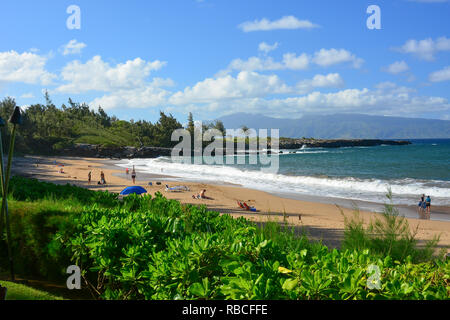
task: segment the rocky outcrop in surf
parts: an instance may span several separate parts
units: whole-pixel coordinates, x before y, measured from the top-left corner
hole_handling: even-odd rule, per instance
[[[112,147],[90,144],[76,144],[59,152],[62,155],[83,157],[124,159],[125,158],[154,158],[162,156],[171,156],[172,148],[154,147],[134,147],[130,146],[116,147]],[[301,139],[283,139],[280,140],[278,149],[290,149],[313,148],[328,148],[372,146],[387,145],[407,145],[412,143],[404,140],[399,141],[393,140],[365,139],[357,139],[345,140],[341,139],[331,140]],[[229,154],[233,153],[237,154],[250,153],[246,150],[239,151],[237,147],[235,150],[224,149],[222,154]],[[268,149],[271,149],[269,144]]]
[[[328,148],[351,147],[371,146],[390,145],[408,145],[412,142],[405,140],[391,140],[369,139],[306,139],[285,139],[281,138],[279,144],[279,149],[299,149],[303,147],[312,148]]]
[[[172,148],[152,147],[141,147],[139,148],[130,146],[118,147],[109,147],[100,145],[86,144],[76,144],[72,146],[61,151],[61,154],[68,156],[84,157],[103,158],[114,158],[118,159],[129,158],[154,158],[162,156],[170,156]]]

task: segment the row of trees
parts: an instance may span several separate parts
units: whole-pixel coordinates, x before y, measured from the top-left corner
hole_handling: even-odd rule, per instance
[[[208,130],[209,129],[215,129],[222,133],[221,134],[224,138],[226,134],[226,130],[222,121],[218,120],[214,120],[216,121],[203,123],[201,124],[202,128],[202,132],[204,132]],[[188,117],[188,123],[186,128],[193,137],[197,126],[196,125],[194,121],[193,116],[191,112],[189,112]]]
[[[155,123],[146,120],[130,121],[120,120],[114,116],[109,116],[100,106],[96,112],[85,103],[77,103],[69,99],[68,104],[64,104],[59,108],[54,105],[49,95],[45,93],[45,104],[34,104],[23,110],[23,123],[17,135],[16,142],[17,151],[24,153],[50,153],[77,143],[101,144],[107,146],[134,146],[138,147],[147,146],[172,147],[178,142],[171,142],[171,135],[174,130],[184,127],[172,115],[161,112],[159,120]],[[0,102],[0,116],[6,120],[16,106],[14,98],[7,97]],[[222,122],[217,121],[203,125],[204,129],[215,128],[224,133],[226,133]],[[188,122],[186,129],[193,132],[194,124],[193,116],[189,113]],[[3,135],[3,147],[7,149],[9,138],[7,129]]]

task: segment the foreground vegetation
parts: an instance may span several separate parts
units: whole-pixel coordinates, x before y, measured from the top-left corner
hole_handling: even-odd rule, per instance
[[[62,298],[37,289],[31,288],[22,284],[6,281],[0,281],[0,285],[8,288],[6,300],[62,300]]]
[[[401,246],[402,237],[383,243],[378,236],[367,237],[357,243],[351,240],[352,228],[347,228],[344,250],[331,250],[319,243],[308,241],[304,235],[296,235],[293,230],[272,222],[259,227],[243,218],[236,219],[192,205],[182,205],[179,201],[165,199],[160,193],[155,196],[130,196],[119,202],[114,194],[92,191],[68,185],[62,186],[16,177],[11,180],[10,199],[15,259],[18,273],[65,281],[67,267],[73,263],[81,267],[84,281],[95,298],[112,299],[448,299],[450,295],[450,262],[431,255],[413,245]],[[6,269],[6,249],[3,236],[0,245],[0,267]],[[400,245],[402,250],[383,250],[387,244],[392,248]]]

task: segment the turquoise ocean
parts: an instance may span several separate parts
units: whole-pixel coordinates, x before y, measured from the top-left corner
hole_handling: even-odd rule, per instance
[[[430,195],[433,205],[450,206],[450,139],[426,140],[410,140],[412,145],[396,146],[383,145],[374,147],[322,148],[301,148],[297,150],[280,150],[279,159],[279,168],[277,173],[262,173],[260,164],[249,164],[248,156],[230,156],[234,157],[245,157],[245,164],[234,164],[224,165],[190,164],[173,161],[168,156],[154,159],[136,159],[121,161],[118,165],[124,167],[135,165],[137,170],[148,173],[170,175],[187,180],[214,183],[228,183],[240,185],[244,187],[293,196],[297,195],[303,199],[310,197],[322,197],[338,199],[346,199],[380,203],[386,202],[386,194],[389,187],[392,191],[394,204],[416,206],[422,194]]]

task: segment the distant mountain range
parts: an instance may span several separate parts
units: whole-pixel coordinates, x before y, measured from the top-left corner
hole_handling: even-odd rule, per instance
[[[376,116],[357,114],[310,115],[306,115],[300,119],[285,119],[273,118],[256,114],[237,113],[219,118],[224,124],[225,128],[240,128],[244,125],[250,128],[256,129],[265,128],[280,128],[280,137],[300,138],[303,137],[311,137],[321,139],[411,139],[450,138],[450,120],[445,120]]]

